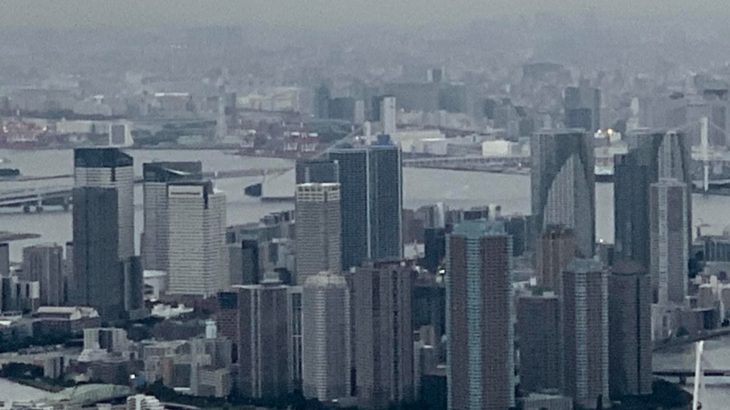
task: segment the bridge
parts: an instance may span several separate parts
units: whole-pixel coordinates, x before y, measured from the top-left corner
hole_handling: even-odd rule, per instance
[[[459,170],[486,171],[499,172],[508,169],[525,170],[529,169],[530,163],[530,156],[491,156],[487,157],[481,156],[459,156],[455,157],[435,157],[413,158],[403,159],[403,167],[426,168],[433,168]]]
[[[30,212],[31,208],[35,208],[36,212],[42,212],[45,206],[54,205],[61,206],[64,210],[68,210],[72,200],[72,192],[73,186],[56,185],[54,186],[49,186],[33,188],[4,191],[0,191],[0,207],[22,207],[24,212]]]
[[[654,370],[652,375],[663,377],[677,377],[681,380],[687,381],[686,379],[695,375],[695,370],[689,369],[663,369],[661,370]],[[704,377],[730,377],[730,369],[706,369],[702,371]]]
[[[59,206],[66,210],[68,210],[72,203],[72,191],[74,187],[72,184],[59,184],[39,187],[0,191],[0,208],[22,208],[24,212],[28,213],[34,210],[39,213],[44,211],[45,207],[50,206]],[[244,177],[261,176],[275,174],[279,174],[288,170],[288,168],[272,168],[270,169],[253,169],[231,170],[208,172],[203,173],[203,178],[218,179]],[[50,180],[69,177],[73,175],[55,175],[57,176],[38,177],[34,180]],[[136,178],[134,183],[143,183],[143,178]]]

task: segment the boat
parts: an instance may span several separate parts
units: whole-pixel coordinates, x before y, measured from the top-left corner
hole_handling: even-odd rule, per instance
[[[20,176],[20,171],[19,169],[11,168],[0,168],[0,178],[12,178]]]

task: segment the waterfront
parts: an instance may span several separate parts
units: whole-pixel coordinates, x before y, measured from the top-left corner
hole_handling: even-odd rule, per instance
[[[528,213],[530,206],[529,176],[460,171],[405,168],[403,172],[404,184],[404,205],[412,208],[441,201],[453,207],[466,207],[494,204],[501,205],[505,213]],[[12,260],[19,261],[23,247],[37,242],[54,242],[63,243],[71,239],[71,213],[51,209],[41,214],[23,214],[16,211],[0,213],[0,230],[31,232],[44,234],[40,239],[16,242],[11,246]],[[293,164],[292,160],[242,157],[215,151],[186,151],[134,150],[128,152],[135,157],[135,173],[140,176],[143,162],[155,160],[201,160],[206,171],[249,168],[279,168]],[[218,180],[216,186],[227,193],[227,218],[229,224],[252,222],[271,212],[293,208],[293,202],[262,202],[244,195],[243,188],[260,180],[257,176]],[[0,157],[11,160],[11,166],[19,168],[24,175],[51,175],[73,173],[72,150],[30,152],[0,150]],[[726,215],[730,207],[730,197],[693,195],[694,225],[707,224],[702,231],[708,233],[721,233],[728,222]],[[613,187],[609,184],[598,184],[596,188],[596,226],[597,238],[609,242],[613,241]],[[709,380],[704,409],[724,409],[722,404],[730,400],[730,380]],[[707,342],[708,364],[717,368],[730,367],[730,336]],[[655,354],[658,368],[669,366],[677,361],[691,360],[691,345]],[[142,229],[142,187],[138,184],[135,188],[136,221],[137,243]],[[20,183],[0,182],[0,189],[16,189]],[[70,180],[45,182],[44,184],[71,184]]]
[[[446,170],[405,168],[403,172],[404,184],[404,204],[408,209],[441,201],[453,207],[467,207],[494,204],[501,205],[505,213],[529,213],[530,203],[529,176]],[[21,257],[21,247],[40,242],[52,242],[63,243],[71,239],[71,213],[50,208],[42,214],[25,214],[6,210],[0,211],[0,230],[29,232],[44,234],[40,239],[15,242],[11,248],[11,258],[16,261]],[[219,151],[159,150],[130,150],[135,159],[135,175],[141,176],[142,163],[154,160],[201,160],[206,171],[215,171],[250,168],[280,168],[293,164],[292,160],[268,158],[242,157]],[[267,213],[293,208],[293,202],[262,202],[255,198],[247,197],[243,191],[246,186],[260,181],[261,177],[241,177],[217,180],[216,187],[226,193],[228,202],[227,213],[228,224],[254,222]],[[73,155],[71,150],[16,151],[0,150],[0,158],[9,159],[12,167],[19,168],[23,175],[35,176],[46,175],[69,174],[73,173]],[[728,223],[725,216],[730,207],[730,197],[693,195],[693,225],[708,224],[702,230],[706,233],[721,233]],[[613,242],[613,186],[609,184],[596,184],[596,235],[599,240]],[[20,182],[0,181],[0,189],[11,189],[29,186],[60,184],[72,184],[71,178],[63,180]],[[138,184],[135,188],[136,219],[135,224],[137,245],[142,228],[142,187]]]
[[[10,402],[8,401],[31,400],[39,399],[47,396],[49,393],[45,391],[35,388],[19,384],[3,378],[0,378],[0,401]],[[3,408],[1,404],[0,408]]]
[[[730,400],[730,377],[706,377],[705,382],[705,390],[701,396],[704,410],[723,410],[728,408],[727,404]],[[694,343],[669,349],[665,351],[655,352],[653,356],[653,366],[656,370],[675,368],[693,369],[694,363]],[[705,370],[725,370],[730,369],[730,336],[724,336],[719,338],[705,341],[703,366]],[[684,388],[691,393],[693,380],[689,378]],[[676,378],[668,378],[667,381],[677,382]]]

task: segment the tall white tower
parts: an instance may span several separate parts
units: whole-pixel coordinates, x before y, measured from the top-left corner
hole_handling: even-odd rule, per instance
[[[169,232],[168,237],[169,273],[169,281],[168,294],[211,296],[227,285],[224,281],[225,240],[226,220],[226,200],[224,194],[213,191],[212,182],[183,182],[168,185]]]
[[[302,183],[296,187],[296,268],[297,283],[304,284],[307,277],[326,270],[339,271],[341,267],[341,221],[340,198],[340,183]]]

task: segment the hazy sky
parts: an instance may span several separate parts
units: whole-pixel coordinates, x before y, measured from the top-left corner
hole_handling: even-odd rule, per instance
[[[595,16],[610,19],[629,15],[678,17],[686,15],[729,15],[726,0],[480,0],[0,0],[0,27],[97,27],[102,26],[135,27],[171,25],[260,24],[286,25],[294,27],[321,27],[379,23],[395,25],[419,25],[427,23],[456,23],[507,15],[530,14],[541,11],[573,16],[592,12]]]

